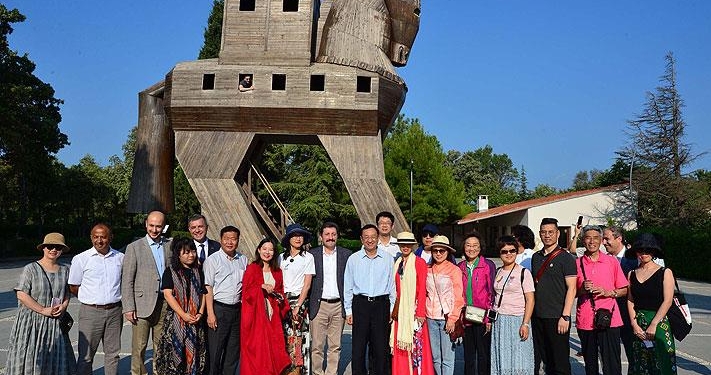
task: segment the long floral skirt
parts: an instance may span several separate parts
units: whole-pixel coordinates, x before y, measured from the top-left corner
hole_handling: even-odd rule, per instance
[[[641,375],[653,374],[654,375],[661,375],[676,374],[677,372],[675,349],[675,343],[667,317],[664,317],[661,322],[657,325],[653,346],[649,348],[646,347],[643,341],[636,337],[633,338],[632,346],[635,360],[631,369],[630,374]],[[647,310],[638,310],[636,317],[637,324],[644,330],[648,327],[656,312]]]
[[[283,322],[283,326],[285,335],[286,350],[290,357],[292,362],[289,373],[293,373],[310,374],[310,339],[309,326],[310,322],[308,314],[308,299],[302,304],[296,315],[293,314],[293,307],[297,304],[298,296],[288,296],[289,303],[292,308],[288,312],[286,317]]]

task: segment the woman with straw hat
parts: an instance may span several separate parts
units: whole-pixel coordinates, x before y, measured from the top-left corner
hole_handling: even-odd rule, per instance
[[[391,327],[390,344],[392,351],[392,374],[434,375],[434,371],[429,336],[426,321],[426,288],[427,264],[423,259],[413,254],[413,249],[417,244],[414,234],[407,232],[402,232],[398,234],[396,243],[400,249],[401,256],[395,261],[393,270],[397,296],[395,306],[392,312],[393,323]]]
[[[48,233],[36,248],[43,253],[42,258],[25,266],[15,289],[19,304],[15,322],[11,332],[5,374],[45,374],[62,375],[75,373],[75,358],[67,332],[63,332],[60,326],[60,318],[65,314],[69,301],[68,281],[69,267],[58,264],[58,258],[68,249],[63,235],[59,233]]]
[[[430,250],[432,254],[432,260],[428,269],[426,282],[427,292],[426,310],[434,367],[436,375],[452,375],[454,371],[455,349],[455,344],[451,339],[449,335],[455,331],[456,323],[459,319],[464,306],[462,276],[461,270],[454,264],[448,260],[448,256],[454,253],[455,249],[451,247],[447,237],[439,235],[434,238]]]

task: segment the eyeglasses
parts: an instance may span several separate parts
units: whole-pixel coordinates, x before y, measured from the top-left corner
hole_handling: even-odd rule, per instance
[[[434,249],[430,251],[433,253],[446,253],[449,251],[445,249]]]
[[[517,249],[512,249],[508,250],[501,250],[500,253],[501,255],[510,254],[514,254],[518,252]]]
[[[429,232],[425,232],[422,236],[424,238],[434,238],[435,236],[435,234]]]

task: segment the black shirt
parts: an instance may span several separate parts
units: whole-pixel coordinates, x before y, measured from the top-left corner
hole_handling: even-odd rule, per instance
[[[534,253],[531,260],[532,273],[535,278],[544,262],[558,250],[562,252],[549,262],[536,285],[535,295],[534,316],[540,318],[560,318],[563,313],[567,291],[566,277],[577,277],[577,270],[575,262],[575,257],[562,248],[558,247],[546,256],[543,249]]]

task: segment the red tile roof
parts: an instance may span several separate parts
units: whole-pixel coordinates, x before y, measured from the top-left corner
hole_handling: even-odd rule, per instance
[[[488,218],[494,217],[528,209],[534,207],[589,195],[597,193],[624,190],[630,186],[627,184],[618,184],[604,187],[578,191],[569,192],[561,194],[517,202],[512,204],[495,207],[483,212],[472,212],[456,222],[460,225]]]

